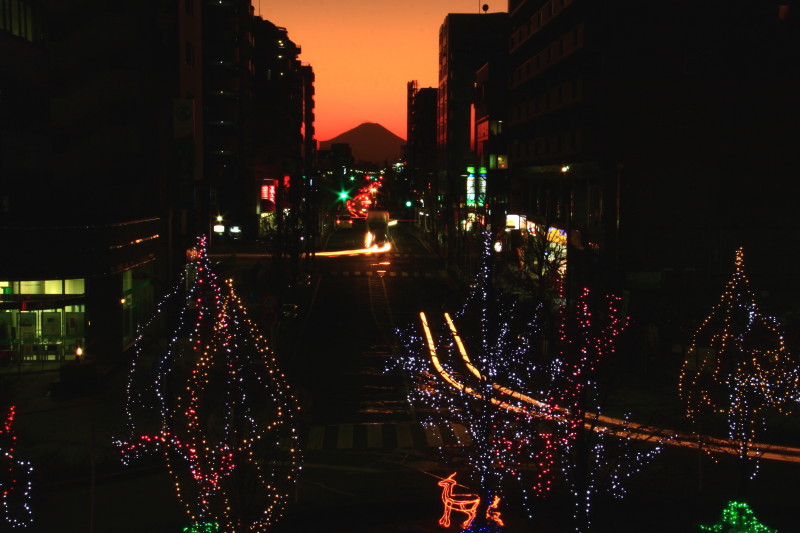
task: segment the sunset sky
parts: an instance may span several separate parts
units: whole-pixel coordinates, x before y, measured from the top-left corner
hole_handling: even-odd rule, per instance
[[[406,83],[416,79],[421,87],[438,86],[438,31],[447,13],[478,13],[482,4],[489,4],[488,13],[507,11],[507,0],[343,0],[251,0],[257,15],[287,29],[289,38],[302,48],[301,62],[311,64],[316,76],[316,138],[320,141],[328,140],[364,122],[379,123],[400,137],[406,138]]]

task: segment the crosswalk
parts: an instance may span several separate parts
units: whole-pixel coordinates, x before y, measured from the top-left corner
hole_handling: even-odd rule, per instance
[[[353,270],[329,271],[325,273],[327,275],[345,277],[354,277],[373,276],[411,278],[443,278],[447,276],[446,270],[441,269],[436,270],[416,271],[407,271],[403,270],[399,271],[389,270]]]
[[[335,450],[362,450],[379,449],[386,450],[431,448],[445,446],[471,446],[471,439],[465,426],[454,422],[435,424],[426,424],[411,422],[388,423],[319,425],[309,427],[305,447],[306,451]]]
[[[442,268],[433,268],[426,257],[419,254],[409,253],[380,253],[380,260],[386,263],[371,264],[371,268],[358,269],[351,266],[339,269],[332,264],[330,269],[325,269],[321,271],[324,275],[336,277],[362,277],[369,276],[399,278],[442,278],[447,276],[446,270]]]

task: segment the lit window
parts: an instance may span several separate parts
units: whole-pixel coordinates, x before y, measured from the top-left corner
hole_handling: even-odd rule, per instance
[[[44,283],[45,290],[45,294],[63,294],[63,281],[59,279],[57,280],[45,280]]]
[[[44,281],[20,281],[20,294],[44,294]]]
[[[85,283],[84,279],[80,278],[78,279],[70,279],[64,280],[64,294],[83,294],[85,291]]]

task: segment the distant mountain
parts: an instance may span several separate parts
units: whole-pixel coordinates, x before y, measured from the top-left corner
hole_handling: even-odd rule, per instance
[[[401,155],[402,147],[406,141],[388,130],[378,123],[363,123],[348,131],[339,135],[332,139],[320,142],[320,150],[328,150],[332,144],[343,143],[349,144],[355,161],[369,161],[379,165],[386,161],[393,164]]]

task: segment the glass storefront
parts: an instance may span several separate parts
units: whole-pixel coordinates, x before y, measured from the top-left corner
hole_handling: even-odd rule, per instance
[[[153,286],[151,282],[154,278],[144,271],[146,269],[126,270],[122,274],[122,296],[120,302],[122,306],[122,349],[129,347],[134,341],[139,327],[147,322],[153,314],[154,306]]]
[[[59,279],[53,280],[19,281],[0,281],[0,364],[20,364],[46,362],[61,362],[75,359],[79,350],[85,346],[85,279]]]

